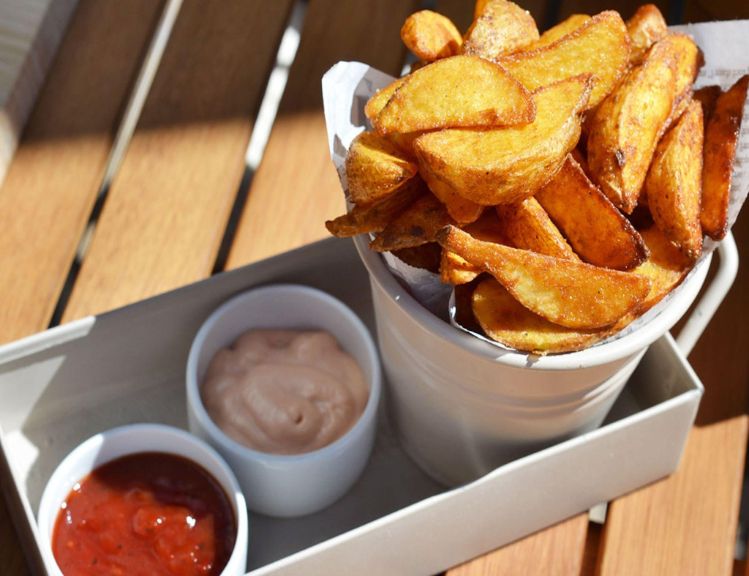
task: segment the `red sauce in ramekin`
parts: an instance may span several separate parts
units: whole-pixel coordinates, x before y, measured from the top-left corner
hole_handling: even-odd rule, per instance
[[[160,575],[179,576],[220,574],[230,557],[236,537],[236,524],[231,504],[223,489],[208,472],[185,458],[163,453],[138,453],[114,460],[99,467],[76,485],[62,505],[56,521],[52,541],[53,554],[64,576],[85,575]]]

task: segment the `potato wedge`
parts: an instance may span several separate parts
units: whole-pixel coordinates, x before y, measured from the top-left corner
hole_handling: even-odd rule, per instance
[[[649,209],[656,225],[689,259],[695,260],[699,257],[702,247],[702,230],[700,224],[700,217],[703,146],[703,120],[701,103],[693,100],[675,125],[666,133],[657,146],[645,183]]]
[[[676,92],[672,110],[667,125],[669,126],[681,116],[691,101],[692,86],[697,75],[704,62],[704,56],[699,48],[690,36],[683,34],[669,33],[667,42],[671,45],[675,56]]]
[[[717,99],[722,92],[721,88],[716,85],[710,85],[701,88],[693,92],[693,98],[701,103],[703,111],[703,123],[706,124],[712,116],[716,105]]]
[[[591,16],[584,14],[574,14],[541,34],[540,38],[524,49],[527,50],[534,50],[551,44],[581,27],[591,19]]]
[[[403,133],[454,127],[492,127],[525,124],[532,122],[535,116],[535,106],[530,94],[521,84],[498,65],[474,56],[461,55],[438,60],[418,70],[406,77],[406,81],[398,88],[378,115],[372,119],[374,127],[380,134]]]
[[[464,53],[487,59],[494,59],[505,53],[509,53],[522,48],[540,37],[534,20],[530,13],[512,2],[505,0],[489,0],[476,5],[476,15],[472,24],[466,33],[463,48]]]
[[[437,232],[446,225],[453,223],[444,206],[433,194],[427,193],[414,202],[387,225],[375,238],[370,244],[370,248],[379,252],[391,251],[414,247],[435,241]]]
[[[534,197],[530,197],[516,203],[496,206],[496,210],[502,230],[512,246],[546,255],[564,259],[580,260],[574,252],[546,212]]]
[[[588,163],[591,176],[613,203],[626,213],[631,213],[636,205],[653,153],[669,119],[676,95],[676,68],[673,44],[667,36],[651,48],[643,64],[633,69],[611,95],[596,109],[591,121],[587,143]]]
[[[640,231],[650,253],[649,258],[639,266],[633,270],[633,273],[649,278],[651,282],[651,289],[643,302],[639,313],[641,314],[653,307],[685,278],[692,265],[691,261],[671,243],[665,235],[655,225]]]
[[[668,29],[667,24],[660,10],[654,4],[646,4],[640,6],[632,17],[626,21],[626,26],[631,42],[630,64],[639,65],[643,60],[647,52],[654,43],[665,37],[668,33]]]
[[[447,284],[460,285],[470,282],[482,272],[481,268],[472,264],[453,252],[443,249],[440,264],[440,274],[442,282]],[[511,245],[508,239],[505,235],[495,212],[488,209],[480,219],[464,228],[465,231],[475,238],[483,241]]]
[[[460,225],[469,224],[476,221],[481,215],[485,207],[463,197],[445,183],[426,165],[420,172],[432,192],[445,206],[449,215]]]
[[[593,265],[620,270],[628,270],[640,264],[647,256],[647,251],[641,237],[630,223],[597,187],[591,182],[578,162],[570,155],[557,175],[544,187],[536,193],[535,197],[581,259]]]
[[[439,231],[436,236],[437,240],[444,248],[452,251],[491,274],[526,308],[554,323],[566,327],[587,330],[611,326],[628,313],[637,309],[650,290],[650,281],[646,278],[635,274],[602,268],[579,262],[555,258],[505,246],[476,240],[467,233],[453,226],[447,226]]]
[[[486,335],[497,342],[520,351],[538,354],[558,353],[575,351],[589,346],[607,336],[611,330],[583,331],[563,327],[553,323],[523,307],[499,282],[492,278],[483,279],[472,292],[472,308],[473,316],[479,324]]]
[[[332,235],[339,237],[349,237],[359,234],[383,231],[388,225],[393,220],[421,196],[428,194],[428,189],[421,178],[416,177],[408,181],[402,187],[379,202],[366,206],[353,206],[349,212],[332,220],[326,221],[325,226]]]
[[[404,84],[408,76],[404,76],[395,80],[387,86],[377,91],[367,102],[364,109],[365,116],[372,122],[387,104],[396,91]]]
[[[702,187],[701,225],[704,232],[713,239],[720,240],[727,234],[727,220],[734,161],[747,93],[749,85],[749,75],[744,75],[727,91],[717,98],[713,115],[706,124],[704,139],[704,161]]]
[[[629,39],[625,25],[618,13],[611,11],[606,11],[595,16],[581,26],[549,45],[500,58],[496,60],[531,91],[564,79],[583,74],[591,74],[595,80],[592,92],[585,109],[591,109],[598,105],[614,88],[626,71],[629,58]]]
[[[397,147],[383,137],[373,132],[363,132],[354,139],[349,149],[345,163],[349,197],[352,202],[360,206],[371,205],[383,199],[416,175],[417,171],[417,165],[407,159]]]
[[[435,273],[439,272],[442,249],[440,245],[434,242],[431,242],[423,245],[392,251],[391,253],[405,263],[413,267],[427,270]]]
[[[557,173],[568,153],[577,143],[580,133],[580,112],[584,107],[591,89],[589,76],[581,76],[565,80],[539,90],[533,97],[537,110],[536,121],[525,126],[491,130],[449,130],[427,133],[417,138],[414,144],[420,170],[443,182],[464,198],[481,205],[504,204],[520,200],[533,194]]]
[[[450,19],[438,13],[428,10],[421,10],[410,15],[406,20],[401,28],[400,35],[404,44],[412,53],[423,61],[430,62],[438,59],[456,55],[460,53],[463,41],[462,36]]]

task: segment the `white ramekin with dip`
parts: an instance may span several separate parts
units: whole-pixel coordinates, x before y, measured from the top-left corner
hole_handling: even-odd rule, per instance
[[[211,443],[227,460],[236,473],[250,509],[268,515],[288,517],[312,513],[333,503],[352,486],[366,466],[374,441],[381,385],[380,365],[373,339],[360,319],[341,302],[320,290],[298,285],[274,285],[254,289],[229,300],[210,315],[194,339],[188,359],[187,376],[188,421],[191,431]]]

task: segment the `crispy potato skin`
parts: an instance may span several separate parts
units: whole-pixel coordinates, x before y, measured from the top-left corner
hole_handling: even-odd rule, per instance
[[[371,132],[363,132],[355,138],[350,147],[345,163],[348,185],[349,199],[354,203],[361,206],[370,205],[382,200],[417,174],[417,165],[404,156],[396,146],[378,134]]]
[[[428,169],[424,169],[422,172],[424,178],[433,194],[444,204],[447,211],[451,218],[461,225],[465,225],[474,222],[480,217],[484,210],[484,206],[475,203],[463,197],[456,192],[447,184],[440,180],[438,176]]]
[[[439,244],[431,242],[423,245],[392,251],[392,254],[407,264],[413,267],[427,270],[434,273],[439,273],[442,250]]]
[[[575,260],[579,259],[537,200],[532,196],[522,201],[512,204],[496,206],[496,210],[504,235],[509,239],[512,246],[558,258]]]
[[[379,252],[391,251],[414,247],[435,241],[437,232],[443,227],[454,223],[448,214],[443,204],[431,194],[427,193],[411,204],[388,223],[370,244],[370,248]]]
[[[591,176],[613,203],[629,215],[636,206],[645,177],[657,143],[667,124],[676,96],[676,64],[673,43],[666,37],[652,47],[643,63],[631,71],[613,93],[606,98],[596,110],[592,118],[587,143],[588,163]]]
[[[639,7],[631,18],[625,22],[631,42],[630,64],[637,65],[642,62],[647,52],[652,45],[666,36],[668,32],[667,24],[660,10],[654,4],[646,4]]]
[[[460,53],[463,41],[462,36],[450,19],[438,13],[428,10],[423,10],[411,14],[406,20],[401,28],[400,35],[404,44],[412,53],[423,61],[430,62],[438,59],[456,55]]]
[[[675,125],[666,133],[657,146],[645,183],[649,209],[655,223],[668,239],[681,249],[689,259],[695,260],[699,257],[702,247],[702,231],[700,223],[700,211],[702,190],[703,124],[702,108],[700,102],[692,101]]]
[[[369,99],[364,108],[365,116],[372,122],[379,114],[386,105],[397,90],[401,86],[405,83],[407,76],[396,79],[387,86],[379,90]]]
[[[693,92],[693,99],[697,101],[702,105],[703,113],[703,121],[705,124],[709,121],[713,114],[718,98],[722,92],[721,88],[716,85],[711,85],[709,86],[705,86]]]
[[[492,127],[528,124],[535,119],[535,105],[528,90],[498,65],[474,56],[461,55],[436,61],[410,74],[395,91],[384,107],[371,121],[380,134],[402,133],[458,127]]]
[[[647,278],[634,274],[606,269],[575,261],[555,258],[505,246],[476,240],[467,233],[453,226],[446,226],[436,236],[437,241],[446,249],[450,250],[494,276],[524,307],[556,324],[570,328],[587,330],[611,326],[625,315],[638,309],[650,289],[650,282]]]
[[[589,179],[578,162],[570,154],[558,174],[544,187],[536,193],[535,197],[567,239],[572,248],[583,261],[598,266],[621,270],[628,270],[640,264],[647,256],[647,250],[640,236],[631,224],[596,186]]]
[[[704,63],[704,56],[699,48],[690,36],[671,32],[668,36],[668,41],[672,47],[675,58],[675,88],[676,92],[672,109],[667,125],[668,127],[681,116],[691,101],[692,86],[700,69]]]
[[[446,130],[424,134],[415,140],[414,145],[421,172],[431,174],[463,197],[483,206],[511,203],[532,195],[555,175],[563,163],[568,152],[574,148],[580,136],[580,113],[584,107],[591,89],[589,77],[575,77],[541,89],[534,94],[537,112],[535,121],[529,125],[495,130]]]
[[[466,34],[463,46],[464,53],[481,57],[487,59],[494,59],[503,54],[517,50],[538,39],[539,35],[535,22],[528,12],[512,2],[505,0],[489,0],[476,5],[475,19]]]
[[[593,17],[571,32],[548,45],[510,55],[496,60],[503,66],[529,90],[535,90],[561,80],[582,74],[591,74],[595,80],[593,88],[585,109],[591,109],[597,106],[616,86],[626,71],[630,55],[629,38],[625,25],[618,13],[611,11],[605,11]]]
[[[481,268],[472,264],[453,252],[443,249],[440,267],[440,274],[442,282],[447,284],[460,285],[473,281],[481,272]],[[506,236],[495,212],[488,209],[480,219],[464,228],[465,231],[475,238],[483,241],[497,243],[512,246],[511,242]]]
[[[522,306],[518,301],[493,278],[488,278],[480,281],[473,292],[471,302],[473,315],[487,336],[504,345],[521,351],[538,354],[561,353],[579,350],[605,338],[612,331],[608,330],[596,331],[581,331],[563,327],[552,323]]]
[[[701,225],[704,232],[713,239],[720,240],[727,234],[728,207],[734,160],[742,118],[743,110],[749,84],[749,75],[745,75],[728,90],[717,98],[714,111],[705,128],[704,145],[704,163],[702,185],[702,200]]]

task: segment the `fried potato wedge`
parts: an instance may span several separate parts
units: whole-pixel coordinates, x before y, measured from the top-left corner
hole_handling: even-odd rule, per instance
[[[445,16],[429,10],[421,10],[410,15],[403,24],[400,33],[401,38],[405,46],[416,56],[422,60],[428,62],[459,54],[463,43],[463,38],[451,20]]]
[[[408,76],[403,76],[405,77],[398,78],[385,87],[377,91],[367,102],[364,109],[365,115],[371,122],[376,118],[395,93],[405,82]]]
[[[403,186],[380,202],[367,206],[360,206],[354,205],[349,212],[332,220],[326,221],[325,226],[332,235],[339,237],[349,237],[359,234],[383,231],[387,226],[393,220],[421,196],[428,194],[428,189],[422,179],[417,177],[408,181]]]
[[[471,300],[473,316],[487,336],[504,345],[520,351],[541,354],[569,352],[579,350],[605,338],[611,330],[595,331],[582,331],[563,327],[553,323],[525,308],[498,282],[492,278],[482,279],[473,291]]]
[[[708,86],[705,86],[693,92],[693,98],[702,104],[703,114],[703,122],[706,124],[712,116],[715,109],[716,103],[718,98],[722,92],[721,88],[716,85],[712,85]]]
[[[693,83],[700,69],[704,63],[704,56],[699,48],[690,36],[683,34],[670,33],[665,41],[670,44],[675,56],[675,85],[676,92],[671,114],[667,123],[669,126],[679,118],[690,103]]]
[[[587,142],[588,163],[591,176],[613,203],[626,213],[631,213],[636,205],[655,147],[667,124],[676,96],[676,70],[673,45],[667,36],[651,48],[643,64],[633,69],[611,95],[596,109],[591,121]]]
[[[392,254],[407,264],[413,267],[427,270],[435,273],[439,272],[442,250],[441,246],[435,242],[431,242],[423,245],[392,251]]]
[[[442,227],[453,223],[444,206],[438,199],[428,192],[413,203],[385,226],[370,244],[370,248],[379,252],[392,251],[419,246],[436,240],[436,234]]]
[[[591,109],[598,105],[614,88],[626,71],[629,58],[629,39],[625,25],[618,13],[611,11],[606,11],[595,16],[581,26],[547,46],[513,54],[496,60],[531,91],[561,80],[582,74],[591,74],[595,82],[585,109]]]
[[[435,236],[444,249],[450,250],[494,276],[524,307],[556,324],[571,328],[587,330],[611,326],[624,316],[638,308],[650,290],[650,281],[646,278],[635,274],[602,268],[579,262],[555,258],[505,246],[476,240],[469,234],[453,226],[446,226]]]
[[[530,197],[516,203],[496,206],[496,211],[504,233],[514,247],[564,259],[580,260],[574,252],[546,212],[534,197]]]
[[[633,273],[649,278],[651,282],[651,289],[643,302],[639,313],[641,314],[653,307],[685,278],[692,265],[691,261],[671,243],[665,235],[656,226],[652,226],[640,232],[650,252],[649,258],[639,266],[633,270]]]
[[[481,268],[472,264],[453,252],[443,248],[440,265],[440,275],[443,283],[457,285],[465,284],[472,281],[482,272]],[[475,238],[483,241],[511,245],[510,241],[505,235],[496,213],[492,211],[486,211],[479,220],[465,227],[465,231]]]
[[[632,17],[626,21],[626,26],[631,42],[630,64],[639,65],[643,60],[647,52],[654,43],[665,37],[668,33],[667,23],[659,9],[654,4],[646,4],[640,6]]]
[[[487,59],[494,59],[503,54],[517,50],[531,43],[540,37],[534,20],[530,13],[512,2],[505,0],[489,0],[476,5],[475,19],[466,34],[463,49],[464,53]]]
[[[532,122],[535,116],[534,102],[529,93],[521,84],[498,65],[474,56],[461,55],[438,60],[410,74],[402,85],[397,89],[380,113],[371,120],[379,134],[402,133],[457,127],[490,127],[526,124]]]
[[[424,179],[432,192],[445,206],[449,215],[460,225],[469,224],[476,221],[481,215],[485,207],[463,197],[445,183],[426,166],[420,171]]]
[[[701,103],[692,100],[689,106],[676,123],[664,136],[657,146],[645,183],[649,209],[656,225],[689,259],[695,260],[699,257],[702,247],[702,231],[700,223],[700,212],[702,188],[703,132],[703,120]]]
[[[702,188],[701,227],[707,235],[716,240],[722,239],[727,233],[728,208],[734,161],[747,93],[749,85],[749,74],[741,78],[727,91],[717,98],[713,114],[706,124],[704,139],[704,160]]]
[[[537,112],[533,123],[523,126],[492,130],[446,130],[424,134],[415,140],[414,145],[421,172],[433,175],[461,196],[480,205],[504,204],[520,200],[531,195],[553,177],[562,165],[567,154],[577,143],[580,133],[580,114],[585,105],[591,89],[589,76],[579,76],[542,88],[533,95]]]
[[[345,163],[348,185],[349,199],[358,206],[364,206],[373,204],[383,199],[416,175],[417,171],[417,165],[404,157],[400,149],[380,135],[373,132],[363,132],[354,139],[349,149]]]
[[[582,260],[593,265],[620,270],[628,270],[640,264],[647,256],[647,251],[641,237],[630,223],[597,187],[591,182],[578,162],[570,154],[561,169],[554,178],[534,196],[565,237],[573,249]]]
[[[581,27],[591,19],[591,16],[584,14],[573,14],[563,21],[542,33],[538,40],[529,45],[525,50],[534,50],[551,44]]]

